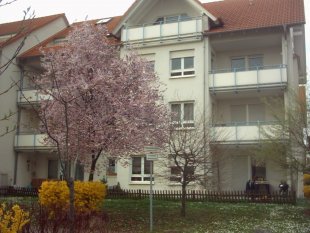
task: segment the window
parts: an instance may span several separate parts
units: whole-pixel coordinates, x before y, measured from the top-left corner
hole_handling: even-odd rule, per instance
[[[231,59],[231,67],[232,71],[237,71],[254,70],[263,68],[263,56],[261,55],[253,55],[253,56],[235,57]]]
[[[179,14],[181,15],[176,15],[168,16],[158,17],[155,22],[154,25],[158,24],[169,23],[173,23],[175,22],[188,20],[191,18],[186,14]]]
[[[234,123],[255,123],[255,125],[258,121],[262,122],[265,121],[265,106],[262,104],[257,103],[259,104],[251,104],[235,105],[231,105],[231,122]]]
[[[171,169],[170,182],[182,182],[182,169],[179,167],[175,166],[171,166],[170,169]],[[189,166],[185,168],[187,174],[186,176],[188,180],[189,181],[193,180],[193,178],[195,171],[194,167],[190,166]]]
[[[183,128],[190,127],[194,127],[194,103],[192,102],[186,102],[182,103],[171,103],[171,109],[172,117],[171,115],[172,124],[176,126],[177,127],[185,127]]]
[[[263,57],[261,56],[252,56],[254,57],[249,57],[248,60],[249,70],[253,70],[260,69],[263,67]]]
[[[108,159],[107,174],[108,175],[116,175],[116,160],[114,159]]]
[[[151,165],[151,161],[146,160],[146,157],[142,156],[144,157],[138,156],[140,157],[132,157],[132,168],[131,181],[142,181],[140,182],[146,181],[150,181]],[[153,179],[154,181],[154,178]]]
[[[231,119],[232,123],[240,123],[248,121],[245,119],[247,119],[246,114],[247,116],[246,111],[246,105],[232,105],[231,108]]]
[[[194,57],[183,57],[181,58],[172,58],[171,61],[171,77],[178,77],[191,76],[195,74],[194,65]]]
[[[148,70],[146,71],[151,72],[155,72],[155,61],[148,61],[147,66],[147,67]]]
[[[246,67],[245,58],[243,57],[239,57],[241,58],[232,58],[231,63],[231,67],[233,71],[244,71]]]
[[[263,104],[251,104],[249,105],[248,106],[248,121],[250,122],[265,121],[265,109]]]

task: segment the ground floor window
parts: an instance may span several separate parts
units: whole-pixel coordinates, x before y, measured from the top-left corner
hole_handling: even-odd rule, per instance
[[[182,182],[182,170],[180,167],[176,166],[171,166],[170,169],[171,169],[170,182]],[[188,166],[185,168],[183,168],[184,171],[185,169],[185,175],[188,180],[191,181],[195,173],[195,170],[193,166]]]
[[[140,156],[138,157],[132,157],[132,161],[131,176],[131,181],[150,181],[151,165],[151,161],[146,160],[146,157],[144,156]]]
[[[108,159],[107,174],[108,175],[116,175],[116,160],[111,158],[109,159]]]

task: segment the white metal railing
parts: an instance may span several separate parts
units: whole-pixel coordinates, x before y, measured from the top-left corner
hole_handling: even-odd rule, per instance
[[[214,134],[218,135],[220,136],[214,140],[219,142],[231,144],[229,143],[246,143],[257,142],[261,140],[266,140],[273,136],[274,131],[279,132],[280,126],[278,122],[270,121],[272,122],[255,121],[257,122],[249,122],[231,123],[217,124],[213,125]]]
[[[17,92],[17,103],[20,104],[31,104],[38,103],[42,100],[45,100],[51,97],[48,95],[40,94],[38,90],[26,90],[26,89]]]
[[[201,16],[197,17],[188,17],[185,19],[181,19],[176,21],[166,22],[158,22],[133,26],[128,26],[122,29],[122,33],[121,38],[122,42],[146,42],[150,40],[163,40],[169,38],[175,38],[180,39],[185,37],[194,36],[201,36],[205,29],[204,17]]]
[[[41,150],[53,148],[50,145],[46,144],[45,140],[48,136],[45,134],[40,134],[32,133],[34,134],[28,133],[22,133],[15,135],[15,137],[14,146],[16,150]]]
[[[230,91],[237,91],[241,89],[255,89],[275,87],[285,87],[287,84],[287,65],[279,65],[253,67],[249,70],[242,70],[238,69],[228,70],[214,70],[209,73],[209,88],[211,92]]]

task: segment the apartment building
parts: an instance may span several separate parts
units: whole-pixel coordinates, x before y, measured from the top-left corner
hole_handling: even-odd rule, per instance
[[[285,109],[291,103],[289,91],[298,91],[299,84],[306,84],[305,32],[304,27],[305,21],[303,0],[227,0],[215,2],[203,3],[196,0],[137,0],[123,16],[93,22],[107,24],[109,30],[121,43],[121,56],[125,55],[130,49],[134,49],[152,64],[165,89],[165,100],[173,112],[177,112],[182,127],[193,124],[199,117],[203,116],[213,123],[211,129],[214,133],[224,132],[225,136],[215,141],[218,151],[208,189],[233,190],[244,190],[247,181],[255,177],[268,184],[271,190],[277,190],[281,180],[301,184],[301,180],[290,180],[289,172],[271,159],[260,160],[255,157],[254,150],[263,139],[261,129],[275,124],[274,119],[263,100],[265,98],[279,98],[283,101],[274,108]],[[31,109],[26,106],[30,103],[23,98],[28,96],[34,101],[38,100],[38,96],[20,70],[24,95],[11,91],[11,106],[18,111],[16,136],[6,136],[6,141],[0,140],[2,150],[0,158],[5,157],[9,162],[3,168],[0,164],[0,174],[8,174],[9,184],[27,185],[35,178],[59,178],[58,164],[57,159],[50,149],[40,143],[40,132],[24,133],[29,127],[36,129],[38,122],[32,118]],[[134,155],[126,167],[112,160],[108,162],[108,168],[105,174],[99,174],[96,179],[107,178],[110,186],[119,183],[122,188],[137,189],[148,189],[150,181],[150,165],[143,155]],[[25,52],[19,58],[19,65],[25,69],[39,69],[40,46],[51,47],[64,42],[69,29],[67,29],[54,34],[41,43]],[[154,161],[154,189],[179,189],[179,186],[160,176],[160,167]],[[205,188],[194,183],[191,188]],[[298,194],[302,193],[300,184]],[[5,170],[9,166],[13,170]]]
[[[19,87],[23,85],[21,82],[23,74],[23,69],[14,55],[19,49],[19,54],[23,53],[62,29],[67,27],[69,24],[64,14],[50,16],[3,24],[0,25],[0,59],[1,67],[13,58],[11,65],[4,69],[1,68],[0,83],[0,118],[2,119],[7,115],[12,115],[9,119],[0,121],[0,134],[2,135],[0,141],[0,186],[17,184],[25,186],[29,185],[32,177],[42,176],[45,177],[47,172],[41,162],[43,158],[38,155],[36,148],[24,147],[21,143],[24,139],[30,143],[35,138],[25,138],[24,129],[34,130],[31,124],[25,125],[23,121],[24,109],[20,105],[18,98],[18,93]],[[23,42],[23,47],[19,48]]]

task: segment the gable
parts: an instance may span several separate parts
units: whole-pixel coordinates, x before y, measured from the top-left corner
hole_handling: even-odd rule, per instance
[[[212,15],[204,8],[202,4],[196,0],[154,0],[150,1],[146,0],[137,0],[129,9],[123,17],[120,22],[115,28],[113,32],[114,35],[120,35],[120,31],[123,26],[130,26],[128,27],[153,24],[161,18],[165,18],[190,17],[196,17],[206,15],[213,20],[216,21],[216,18]]]

